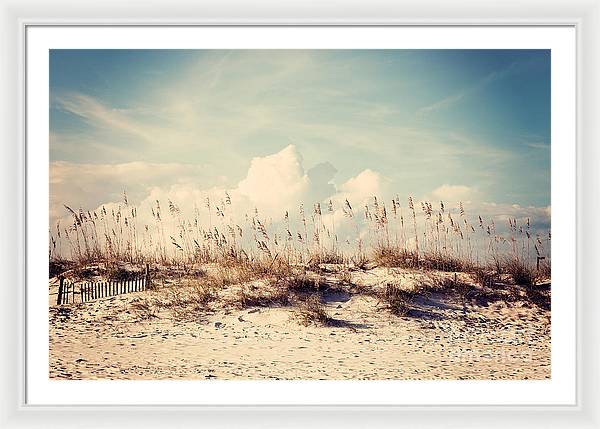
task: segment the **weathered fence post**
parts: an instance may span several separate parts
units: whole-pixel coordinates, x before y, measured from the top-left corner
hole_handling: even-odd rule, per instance
[[[64,277],[61,275],[59,278],[59,284],[57,300],[57,305],[62,304],[62,297],[64,281]]]
[[[150,278],[150,274],[149,265],[147,262],[146,266],[145,281],[145,289],[150,289],[151,287]]]

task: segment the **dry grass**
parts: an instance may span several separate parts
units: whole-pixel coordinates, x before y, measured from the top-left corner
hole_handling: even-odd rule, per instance
[[[317,294],[313,294],[300,301],[297,305],[296,316],[301,323],[306,326],[313,324],[323,326],[331,325],[332,319],[328,314],[325,307],[321,301],[321,297]]]
[[[56,277],[65,272],[73,268],[75,262],[59,259],[49,260],[49,278]]]
[[[407,316],[411,310],[411,305],[415,298],[415,292],[402,289],[402,288],[394,284],[387,284],[384,291],[378,295],[381,303],[382,301],[391,313],[398,316]]]
[[[170,311],[174,318],[180,320],[196,320],[204,313],[211,310],[210,304],[217,299],[218,295],[215,287],[211,282],[203,280],[189,280],[182,284],[171,285],[160,290],[156,295],[154,303],[157,307]]]
[[[473,272],[474,280],[481,286],[487,288],[493,288],[498,280],[498,273],[493,270],[484,268],[476,268]]]
[[[247,285],[241,284],[237,292],[233,301],[234,306],[242,309],[252,307],[259,307],[282,306],[290,304],[290,295],[287,289],[273,285],[267,284],[262,287],[252,284]]]
[[[516,285],[524,286],[525,287],[529,287],[535,284],[538,276],[534,269],[531,268],[518,259],[508,259],[502,267],[502,271],[511,275],[512,278]]]
[[[57,223],[50,233],[49,259],[57,262],[67,258],[80,264],[100,261],[139,264],[180,265],[185,270],[197,263],[216,263],[225,267],[246,265],[251,276],[260,277],[289,273],[289,266],[300,265],[310,268],[323,264],[352,264],[364,269],[370,254],[379,265],[464,272],[509,256],[523,261],[525,266],[536,266],[536,256],[544,261],[540,271],[549,267],[550,232],[533,229],[530,219],[510,219],[501,229],[494,217],[469,216],[461,202],[455,207],[407,198],[408,212],[398,196],[389,201],[373,196],[364,207],[364,217],[348,200],[336,208],[333,201],[315,203],[312,210],[301,203],[297,213],[284,211],[282,221],[276,221],[261,215],[257,209],[244,213],[234,210],[235,203],[227,192],[221,199],[196,202],[193,217],[186,216],[175,201],[157,202],[151,209],[152,222],[143,225],[136,206],[131,204],[123,192],[123,202],[115,208],[102,207],[93,212],[64,206],[72,221],[65,224]],[[342,225],[337,225],[330,216],[341,211],[343,215]],[[348,230],[354,231],[354,237],[349,236]],[[223,282],[231,284],[225,276]]]
[[[428,253],[419,255],[416,251],[409,250],[399,247],[391,245],[387,246],[381,245],[374,250],[373,260],[379,265],[389,267],[405,268],[409,269],[416,268],[452,272],[467,272],[471,271],[476,267],[469,261],[460,259],[451,255],[447,255],[440,253]]]
[[[414,268],[418,267],[419,263],[418,255],[415,251],[411,251],[391,246],[385,246],[381,245],[376,248],[373,255],[374,262],[381,266],[405,268]]]
[[[158,317],[156,309],[150,301],[145,299],[135,299],[131,304],[131,308],[135,314],[138,320],[149,320]]]

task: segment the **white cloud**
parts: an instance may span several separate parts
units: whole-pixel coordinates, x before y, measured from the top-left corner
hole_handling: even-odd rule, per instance
[[[339,192],[338,197],[342,203],[344,199],[347,199],[355,204],[363,204],[374,196],[381,196],[383,192],[382,179],[380,174],[370,169],[366,169],[353,178],[351,178],[339,186]]]
[[[475,188],[463,185],[454,185],[444,184],[439,187],[435,189],[431,192],[432,197],[436,199],[448,202],[452,204],[456,203],[461,202],[465,203],[474,200],[477,196],[477,191]]]
[[[157,163],[135,162],[116,164],[81,164],[62,161],[50,162],[50,175],[49,179],[50,187],[50,215],[51,223],[66,213],[63,204],[77,208],[81,207],[86,210],[91,210],[105,203],[123,201],[123,191],[127,192],[130,202],[135,204],[145,199],[151,189],[157,187],[163,187],[178,183],[185,183],[192,187],[197,186],[201,183],[208,183],[216,179],[207,177],[205,167],[201,165],[195,165],[175,163]]]
[[[277,212],[282,213],[302,201],[309,191],[311,184],[302,164],[302,158],[295,146],[289,145],[278,153],[263,157],[256,157],[252,159],[247,175],[239,184],[235,192],[249,199],[251,203],[272,215]]]

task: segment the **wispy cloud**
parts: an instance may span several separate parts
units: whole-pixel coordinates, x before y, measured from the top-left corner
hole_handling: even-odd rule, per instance
[[[470,86],[465,88],[454,94],[446,97],[436,102],[421,108],[416,111],[416,116],[422,118],[438,110],[445,109],[450,107],[458,103],[470,95],[485,88],[486,86],[507,76],[515,71],[517,63],[512,63],[501,70],[493,71]]]
[[[140,124],[130,118],[120,109],[110,109],[93,97],[79,93],[70,92],[54,98],[54,105],[60,109],[80,117],[91,125],[117,131],[123,131],[141,137],[146,140],[153,141],[151,130],[146,124]]]
[[[462,100],[470,91],[465,91],[452,95],[427,106],[420,108],[416,113],[418,117],[424,117],[435,111],[442,109],[447,108]]]
[[[525,143],[526,145],[527,146],[534,149],[549,150],[550,150],[550,145],[540,142],[532,142],[530,143]]]

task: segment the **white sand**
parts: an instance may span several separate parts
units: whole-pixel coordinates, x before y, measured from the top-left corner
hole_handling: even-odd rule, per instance
[[[361,294],[334,293],[324,296],[328,312],[334,319],[332,326],[303,326],[296,320],[294,307],[237,309],[214,307],[212,312],[200,312],[190,320],[180,320],[168,309],[155,309],[158,317],[142,321],[131,304],[139,300],[151,302],[164,296],[164,290],[133,293],[82,304],[54,305],[55,295],[50,295],[50,377],[66,379],[426,379],[545,379],[550,377],[550,312],[528,303],[496,301],[485,306],[470,302],[464,310],[461,303],[451,297],[435,294],[419,300],[411,317],[392,316],[374,297]],[[353,282],[379,284],[382,277],[397,277],[400,273],[377,269],[353,274]],[[415,273],[403,273],[407,279],[415,278]]]

